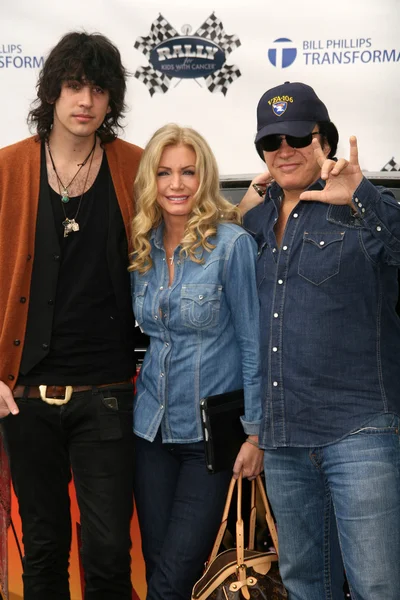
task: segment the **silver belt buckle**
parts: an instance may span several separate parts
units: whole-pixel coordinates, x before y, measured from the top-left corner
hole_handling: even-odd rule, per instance
[[[40,396],[43,401],[51,405],[56,405],[58,406],[63,405],[69,402],[71,398],[73,391],[73,386],[65,386],[65,394],[64,398],[49,398],[46,396],[47,392],[47,385],[39,385]]]

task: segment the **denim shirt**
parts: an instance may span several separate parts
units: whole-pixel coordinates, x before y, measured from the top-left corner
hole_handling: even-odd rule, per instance
[[[258,242],[257,280],[260,299],[261,355],[265,409],[260,438],[261,445],[266,448],[293,446],[305,447],[326,445],[344,437],[364,424],[376,413],[394,412],[400,415],[400,320],[395,310],[399,290],[397,276],[400,259],[400,205],[389,191],[376,188],[364,178],[353,195],[354,212],[349,206],[331,205],[313,201],[300,201],[289,215],[280,248],[276,241],[274,226],[278,218],[282,192],[277,183],[271,186],[263,203],[247,213],[244,224]],[[311,189],[322,189],[324,184],[320,179]]]
[[[134,431],[139,436],[152,441],[160,427],[163,441],[170,443],[189,443],[203,440],[200,413],[200,398],[244,387],[245,413],[242,422],[246,434],[258,434],[261,420],[261,378],[259,344],[259,304],[255,274],[257,248],[252,237],[239,226],[232,224],[219,224],[216,237],[209,239],[216,246],[211,252],[203,251],[204,264],[199,264],[179,255],[180,246],[174,252],[175,275],[171,287],[163,244],[163,224],[153,231],[151,239],[153,267],[141,276],[137,271],[132,274],[133,307],[138,324],[151,339],[137,382],[137,390],[134,403]]]

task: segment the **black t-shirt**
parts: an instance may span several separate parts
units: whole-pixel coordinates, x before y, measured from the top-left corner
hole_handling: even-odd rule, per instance
[[[60,195],[50,188],[50,194],[56,228],[61,248],[60,267],[55,298],[54,313],[49,353],[30,372],[18,378],[18,383],[71,385],[121,382],[132,377],[134,361],[132,346],[126,343],[114,289],[109,270],[111,267],[107,255],[108,236],[125,236],[124,224],[120,210],[116,230],[109,231],[109,193],[111,180],[105,152],[100,170],[93,186],[81,197],[74,197],[66,204],[62,205]],[[79,231],[70,233],[65,239],[63,224],[66,215],[70,219],[74,218],[79,225]],[[128,289],[117,290],[121,294],[129,293],[129,276],[124,282]],[[127,257],[118,257],[123,260],[128,264]]]

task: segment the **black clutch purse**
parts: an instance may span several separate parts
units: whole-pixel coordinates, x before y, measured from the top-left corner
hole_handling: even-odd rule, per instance
[[[207,469],[212,473],[227,469],[232,469],[235,460],[240,448],[246,437],[241,423],[240,418],[244,413],[244,393],[242,389],[203,398],[200,401],[201,419],[204,439]]]

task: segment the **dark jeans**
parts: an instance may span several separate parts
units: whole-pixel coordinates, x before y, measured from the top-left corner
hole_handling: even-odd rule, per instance
[[[227,471],[211,475],[207,471],[206,467],[203,442],[187,444],[162,444],[159,434],[152,443],[135,436],[135,498],[142,538],[142,548],[146,566],[146,574],[148,586],[147,600],[190,600],[193,585],[201,575],[216,536],[221,519],[227,492],[232,473]]]
[[[68,569],[71,537],[71,523],[68,487],[72,469],[81,519],[82,548],[81,552],[86,584],[85,600],[131,600],[132,594],[130,571],[130,521],[133,509],[133,480],[132,385],[127,384],[74,394],[68,404],[61,406],[48,405],[40,399],[17,399],[20,412],[17,416],[10,415],[2,421],[14,488],[18,499],[22,525],[25,554],[23,579],[25,600],[70,600]]]

